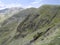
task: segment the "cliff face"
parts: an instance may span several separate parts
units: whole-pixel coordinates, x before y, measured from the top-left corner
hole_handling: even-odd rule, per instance
[[[0,44],[1,45],[57,45],[55,44],[59,45],[60,43],[59,44],[60,39],[59,38],[60,34],[59,36],[60,32],[60,6],[52,5],[45,5],[43,6],[42,6],[39,8],[38,9],[32,8],[24,10],[19,13],[15,15],[14,15],[8,19],[6,20],[2,23],[2,27],[0,29],[0,33],[1,31],[0,36],[0,41],[1,39]],[[12,18],[13,16],[14,18],[15,19]],[[18,20],[15,20],[16,19]]]

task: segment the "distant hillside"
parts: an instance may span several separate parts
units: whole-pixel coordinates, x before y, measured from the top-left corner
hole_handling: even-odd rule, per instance
[[[0,23],[12,16],[17,13],[23,10],[23,8],[17,7],[13,7],[11,8],[7,8],[0,10]]]
[[[11,8],[7,8],[0,10],[0,13],[4,13],[16,11],[21,10],[24,8],[17,7],[13,7]]]
[[[1,23],[0,32],[0,45],[60,45],[60,6],[56,5],[44,5],[38,8],[31,8],[25,9],[19,12],[8,18]]]

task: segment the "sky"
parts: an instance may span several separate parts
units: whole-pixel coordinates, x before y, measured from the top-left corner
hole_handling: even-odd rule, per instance
[[[0,0],[0,9],[8,8],[15,7],[21,7],[25,8],[36,7],[37,8],[44,4],[51,4],[56,5],[60,5],[60,0]]]

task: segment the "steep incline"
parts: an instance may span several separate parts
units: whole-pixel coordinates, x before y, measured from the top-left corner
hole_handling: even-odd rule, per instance
[[[1,39],[0,44],[1,45],[60,45],[59,40],[60,42],[60,36],[59,38],[60,34],[59,36],[60,32],[60,6],[52,5],[46,5],[42,6],[39,8],[38,9],[32,8],[24,10],[17,14],[6,20],[2,23],[2,27],[0,29],[0,33],[1,31],[0,36],[0,41]]]

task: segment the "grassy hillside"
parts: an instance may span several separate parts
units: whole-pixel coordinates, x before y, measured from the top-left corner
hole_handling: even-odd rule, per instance
[[[42,6],[41,7],[36,9],[37,8],[31,8],[23,10],[20,12],[16,14],[4,21],[1,25],[3,27],[0,27],[0,45],[60,45],[59,41],[60,43],[60,36],[59,38],[60,34],[60,6],[54,5],[44,5]]]

